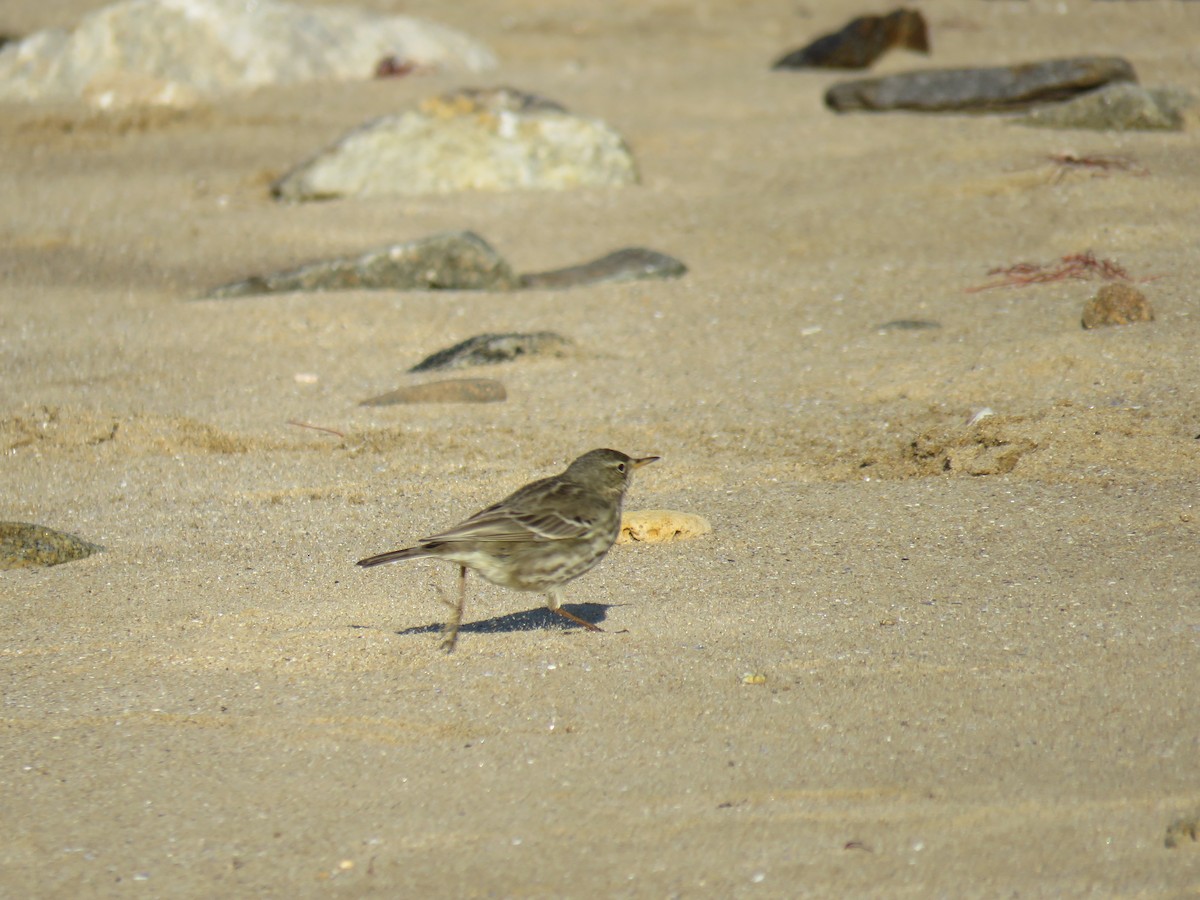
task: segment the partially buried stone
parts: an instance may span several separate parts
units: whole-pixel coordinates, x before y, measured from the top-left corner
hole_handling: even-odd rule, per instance
[[[940,323],[932,320],[910,319],[896,319],[876,326],[875,330],[879,332],[898,331],[907,331],[928,330],[937,329],[942,327]]]
[[[1061,101],[1113,82],[1137,81],[1131,64],[1120,57],[1080,57],[1005,67],[938,69],[898,74],[888,77],[841,82],[830,87],[825,96],[826,105],[838,112],[861,110],[871,111],[908,110],[931,112],[993,112],[1025,109],[1038,104]]]
[[[891,47],[900,47],[926,54],[930,52],[927,23],[920,11],[900,8],[884,16],[872,15],[855,18],[839,31],[819,37],[803,48],[789,52],[774,63],[773,69],[825,68],[856,69],[867,68]]]
[[[559,190],[625,185],[638,181],[634,160],[621,136],[601,120],[572,115],[552,100],[505,87],[490,89],[466,89],[424,101],[418,109],[364,123],[278,180],[271,190],[281,200],[302,201],[348,196],[443,194],[462,191]]]
[[[551,271],[515,276],[508,262],[481,237],[471,232],[453,232],[380,248],[356,256],[316,262],[266,275],[258,275],[213,289],[204,299],[223,299],[272,293],[353,290],[500,290],[569,288],[599,283],[679,277],[687,272],[686,265],[673,257],[645,248],[626,248],[587,263]]]
[[[11,522],[0,522],[0,570],[33,567],[48,567],[84,558],[104,548],[72,535],[34,524]]]
[[[410,373],[502,363],[524,356],[545,355],[564,356],[573,344],[570,340],[553,332],[528,333],[480,334],[431,355],[410,369]]]
[[[510,290],[518,282],[508,263],[481,237],[470,231],[442,234],[372,250],[362,255],[319,262],[263,276],[256,276],[216,288],[207,295],[208,300],[295,291],[328,291],[361,289],[424,290]]]
[[[439,403],[481,403],[500,402],[506,399],[506,390],[501,382],[490,379],[452,379],[402,387],[390,392],[362,401],[359,406],[382,406],[404,404]]]
[[[1154,314],[1149,302],[1142,292],[1127,284],[1115,283],[1103,286],[1098,292],[1085,306],[1082,317],[1082,328],[1089,329],[1104,326],[1129,324],[1154,320]]]
[[[1023,124],[1042,127],[1119,131],[1152,130],[1178,131],[1184,128],[1184,110],[1196,102],[1185,92],[1169,89],[1146,89],[1132,83],[1121,82],[1084,94],[1066,102],[1042,106],[1031,110],[1019,120]]]
[[[648,279],[665,279],[679,277],[687,272],[686,265],[673,257],[645,248],[624,248],[590,262],[570,267],[545,272],[524,274],[519,277],[518,284],[520,288],[545,289],[565,288],[606,282],[619,282]]]

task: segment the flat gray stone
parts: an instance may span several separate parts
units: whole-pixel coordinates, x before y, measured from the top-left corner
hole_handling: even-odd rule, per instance
[[[354,196],[443,194],[464,191],[556,190],[627,185],[638,180],[634,160],[621,136],[601,120],[572,115],[551,100],[504,87],[492,89],[467,89],[426,100],[415,110],[378,119],[359,127],[279,179],[272,187],[275,197],[292,202]]]
[[[39,525],[15,522],[0,522],[0,570],[34,567],[48,567],[84,558],[104,549],[75,536]]]
[[[826,105],[838,112],[904,110],[931,112],[989,112],[1018,110],[1045,103],[1061,101],[1113,82],[1137,80],[1130,62],[1118,57],[1079,57],[1004,67],[940,69],[904,73],[885,77],[841,82],[830,87],[825,96]]]
[[[0,48],[0,100],[63,101],[130,88],[138,97],[149,94],[147,83],[179,87],[202,96],[277,84],[370,79],[380,59],[390,57],[415,65],[479,71],[495,66],[495,57],[484,45],[452,29],[410,17],[381,15],[334,5],[306,6],[271,0],[123,0],[86,15],[73,31],[51,28]]]
[[[255,276],[216,288],[205,299],[222,299],[265,294],[300,291],[314,292],[363,289],[420,290],[509,290],[516,286],[517,279],[506,261],[482,238],[471,232],[454,232],[429,237],[376,249],[361,255],[319,262],[267,275]]]
[[[1184,111],[1196,102],[1185,92],[1172,89],[1146,89],[1132,83],[1122,81],[1079,96],[1067,102],[1042,106],[1031,110],[1018,120],[1023,124],[1039,127],[1121,131],[1144,130],[1181,131],[1184,127]]]
[[[673,257],[645,248],[624,248],[587,263],[545,272],[524,274],[519,277],[519,287],[534,289],[557,289],[609,282],[620,282],[649,279],[663,279],[679,277],[687,272],[686,265]]]
[[[215,288],[204,299],[223,299],[275,293],[353,290],[473,290],[506,291],[518,289],[561,289],[607,282],[673,278],[686,274],[687,268],[680,260],[647,248],[624,248],[587,263],[540,273],[516,276],[508,262],[481,237],[471,232],[452,232],[375,249],[360,255],[320,261],[266,275],[257,275]]]

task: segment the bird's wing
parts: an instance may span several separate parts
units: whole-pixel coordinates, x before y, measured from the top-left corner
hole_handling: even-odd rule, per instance
[[[449,541],[504,541],[521,540],[550,541],[577,538],[587,533],[592,526],[595,516],[592,510],[580,504],[570,485],[560,485],[549,494],[543,489],[535,492],[529,489],[540,487],[539,482],[521,490],[502,501],[479,512],[451,529],[425,539],[421,543]]]

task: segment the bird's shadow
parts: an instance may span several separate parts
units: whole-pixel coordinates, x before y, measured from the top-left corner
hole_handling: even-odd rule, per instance
[[[502,615],[478,621],[463,622],[458,633],[505,633],[540,630],[556,630],[560,631],[583,630],[579,626],[543,607],[539,607],[530,610]],[[606,620],[607,612],[612,604],[590,603],[564,604],[562,608],[588,622],[597,625]],[[394,632],[399,635],[442,633],[445,623],[438,622],[426,625],[410,627]],[[351,625],[350,628],[363,629],[373,626]]]

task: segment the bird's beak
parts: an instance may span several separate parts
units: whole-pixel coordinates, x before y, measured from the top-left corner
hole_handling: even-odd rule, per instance
[[[651,456],[632,460],[632,468],[635,470],[659,460],[661,458],[657,456]]]

